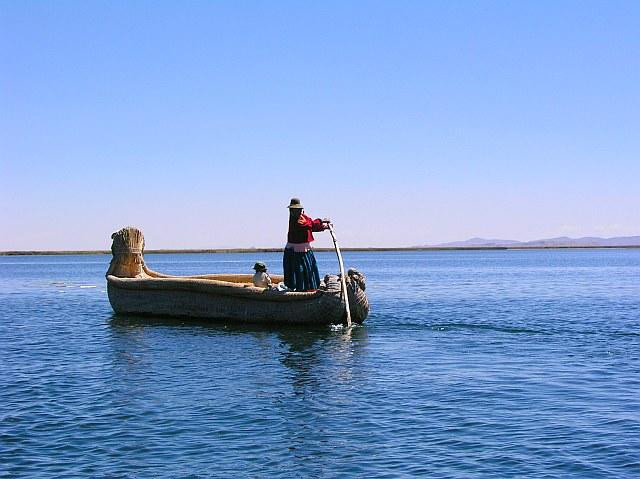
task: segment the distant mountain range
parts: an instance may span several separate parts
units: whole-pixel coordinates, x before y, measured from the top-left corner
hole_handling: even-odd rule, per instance
[[[459,241],[439,244],[434,246],[441,247],[605,247],[628,246],[640,246],[640,236],[628,236],[626,237],[614,237],[610,238],[590,237],[573,238],[567,237],[560,237],[536,240],[523,242],[521,241],[498,239],[472,238],[465,241]]]

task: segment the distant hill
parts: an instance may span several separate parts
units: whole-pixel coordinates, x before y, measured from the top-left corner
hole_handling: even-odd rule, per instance
[[[440,247],[516,247],[520,246],[525,247],[569,247],[573,246],[582,247],[588,246],[595,247],[601,246],[605,247],[626,246],[640,246],[640,236],[629,236],[625,237],[614,237],[610,238],[590,237],[573,238],[567,237],[560,237],[528,241],[525,242],[512,240],[494,239],[472,238],[465,241],[459,241],[439,244],[433,246]]]
[[[465,241],[460,241],[444,243],[436,245],[434,246],[441,247],[485,247],[506,246],[510,246],[520,244],[521,242],[513,240],[495,239],[472,238]]]

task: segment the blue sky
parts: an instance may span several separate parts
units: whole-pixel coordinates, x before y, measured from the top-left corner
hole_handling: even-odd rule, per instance
[[[110,246],[110,232],[131,223],[144,231],[148,248],[277,246],[285,241],[288,198],[299,195],[311,216],[331,216],[344,246],[409,246],[482,236],[526,240],[552,236],[614,236],[640,233],[640,2],[454,2],[18,2],[0,1],[0,230],[0,249],[101,249]],[[329,245],[328,235],[321,235],[317,245]]]

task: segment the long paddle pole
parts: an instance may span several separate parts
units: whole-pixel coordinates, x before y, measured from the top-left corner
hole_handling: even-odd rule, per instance
[[[334,243],[336,253],[338,258],[340,270],[342,291],[345,304],[347,323],[347,327],[351,327],[351,316],[348,295],[347,291],[346,280],[343,261],[340,249],[333,229],[333,226],[330,222],[328,225],[330,233]]]

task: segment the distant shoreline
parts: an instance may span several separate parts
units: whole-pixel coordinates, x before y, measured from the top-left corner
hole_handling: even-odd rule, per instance
[[[462,247],[397,247],[341,248],[344,252],[376,252],[413,251],[460,251],[505,250],[538,250],[561,249],[640,249],[640,245],[612,246],[569,246],[484,246]],[[229,248],[227,249],[167,249],[145,250],[145,254],[191,254],[214,253],[265,253],[282,252],[284,248]],[[111,250],[89,250],[67,251],[32,251],[0,251],[0,256],[42,256],[65,255],[84,255],[111,254]],[[334,248],[313,248],[317,252],[333,252]]]

